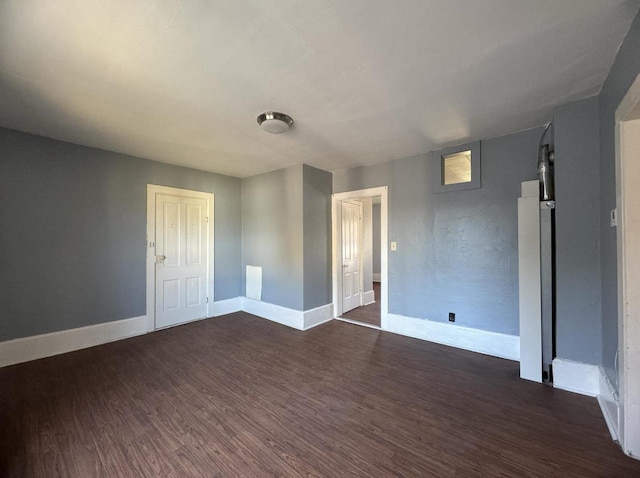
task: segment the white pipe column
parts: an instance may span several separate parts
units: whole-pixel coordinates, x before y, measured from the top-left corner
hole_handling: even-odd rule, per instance
[[[521,196],[518,200],[518,254],[519,276],[519,315],[520,337],[520,378],[542,383],[542,324],[541,317],[542,311],[541,278],[540,259],[541,261],[539,186],[538,180],[521,182]]]

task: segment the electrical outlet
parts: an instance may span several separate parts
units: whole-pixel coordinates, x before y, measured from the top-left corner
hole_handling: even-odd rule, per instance
[[[448,316],[448,320],[451,322],[455,322],[455,313],[451,312],[449,312]]]
[[[396,251],[397,249],[397,242],[393,241],[391,243],[391,251]]]

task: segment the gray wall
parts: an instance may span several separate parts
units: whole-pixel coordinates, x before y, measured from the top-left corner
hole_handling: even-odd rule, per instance
[[[304,311],[332,303],[331,278],[331,208],[332,174],[306,165],[303,167],[304,245]]]
[[[243,262],[242,273],[244,282],[247,265],[262,267],[262,301],[297,310],[304,310],[303,201],[303,165],[296,165],[288,168],[243,179],[242,184],[242,219],[243,229],[242,238]]]
[[[372,209],[372,239],[373,245],[372,249],[373,257],[373,274],[381,274],[381,249],[380,245],[381,237],[381,208],[380,204],[373,204]]]
[[[242,179],[243,269],[243,281],[246,265],[261,266],[263,270],[262,301],[297,310],[308,310],[331,303],[331,173],[305,165],[298,165],[248,178]]]
[[[600,222],[602,297],[602,359],[604,368],[614,384],[617,384],[617,375],[614,368],[614,362],[618,345],[617,274],[616,229],[609,227],[609,211],[616,207],[615,184],[615,111],[631,85],[640,72],[640,15],[636,15],[631,27],[618,53],[614,63],[600,93],[599,104],[600,122]]]
[[[146,260],[146,183],[211,192],[215,194],[215,301],[241,295],[241,233],[240,180],[62,142],[11,130],[0,128],[0,288],[0,341],[145,315]]]
[[[438,155],[430,154],[334,173],[334,193],[385,185],[389,186],[389,241],[398,241],[398,251],[389,253],[389,308],[391,313],[446,322],[448,311],[456,312],[456,325],[518,335],[517,201],[521,181],[535,179],[537,145],[542,130],[538,128],[516,134],[482,141],[482,189],[434,194],[432,176],[439,173]]]
[[[566,105],[555,110],[554,118],[556,208],[556,349],[558,357],[599,365],[601,361],[602,338],[601,324],[600,239],[599,142],[598,97],[594,97]]]

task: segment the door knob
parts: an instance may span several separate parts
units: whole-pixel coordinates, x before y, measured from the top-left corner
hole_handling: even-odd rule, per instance
[[[166,257],[165,255],[156,255],[156,263],[161,263],[165,261]]]

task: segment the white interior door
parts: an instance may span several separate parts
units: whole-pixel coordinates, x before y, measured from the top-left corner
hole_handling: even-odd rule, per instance
[[[207,215],[207,199],[159,194],[156,197],[156,305],[156,329],[207,317],[208,240]]]
[[[352,309],[361,305],[361,252],[360,247],[361,237],[362,203],[342,201],[341,212],[342,221],[341,225],[342,243],[342,312],[345,313]]]

